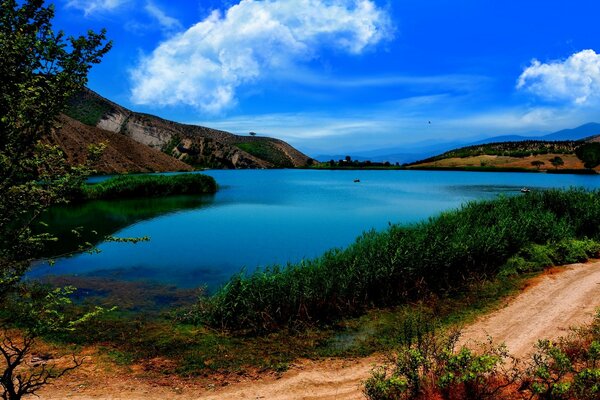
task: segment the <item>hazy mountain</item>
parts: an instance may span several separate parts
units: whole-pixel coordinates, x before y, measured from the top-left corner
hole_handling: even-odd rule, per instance
[[[368,160],[378,162],[388,161],[393,163],[397,162],[402,163],[409,163],[432,157],[451,150],[463,147],[500,142],[514,142],[530,140],[543,140],[547,141],[566,140],[579,140],[600,134],[600,123],[588,123],[576,128],[562,130],[548,134],[534,136],[506,135],[484,138],[479,140],[473,141],[438,142],[430,144],[424,143],[412,144],[401,147],[388,148],[356,152],[351,152],[347,154],[329,155],[326,154],[317,156],[316,159],[320,161],[328,161],[332,159],[336,160],[343,159],[346,155],[350,155],[354,160],[363,161]]]

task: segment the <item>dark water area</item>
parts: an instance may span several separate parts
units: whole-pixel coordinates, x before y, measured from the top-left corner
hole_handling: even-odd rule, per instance
[[[233,274],[275,264],[284,264],[318,256],[330,248],[348,246],[362,233],[371,229],[382,230],[392,223],[408,224],[424,220],[445,210],[453,209],[468,201],[495,198],[499,196],[524,195],[519,191],[523,187],[538,190],[575,187],[600,188],[599,176],[442,171],[328,171],[306,170],[237,170],[233,171],[206,171],[221,185],[218,193],[211,196],[193,196],[128,200],[98,201],[55,208],[44,217],[52,232],[62,239],[48,250],[48,255],[58,255],[74,251],[82,241],[98,244],[99,254],[82,254],[60,259],[51,267],[41,262],[34,267],[29,277],[42,277],[52,275],[95,278],[117,282],[151,282],[185,289],[206,285],[210,291],[225,283]],[[133,244],[101,241],[107,235],[122,237],[150,236],[150,241]],[[83,226],[80,237],[72,231]]]

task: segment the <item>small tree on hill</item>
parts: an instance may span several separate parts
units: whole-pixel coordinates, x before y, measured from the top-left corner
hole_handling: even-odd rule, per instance
[[[531,165],[535,167],[539,170],[544,164],[545,166],[545,162],[538,160],[536,160],[531,162]]]
[[[549,160],[553,166],[557,169],[559,167],[564,165],[564,161],[561,157],[557,156]]]

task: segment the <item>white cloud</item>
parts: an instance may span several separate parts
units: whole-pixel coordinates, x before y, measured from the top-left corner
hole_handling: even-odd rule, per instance
[[[138,66],[132,72],[132,100],[139,104],[153,104],[164,105],[187,104],[209,113],[217,113],[235,104],[237,92],[240,86],[266,78],[275,73],[293,69],[297,64],[316,58],[323,46],[351,54],[359,54],[390,36],[392,30],[389,17],[385,11],[377,7],[372,0],[290,0],[286,1],[268,0],[261,1],[243,0],[221,15],[217,10],[204,20],[161,44],[149,55],[142,58]]]
[[[158,22],[162,29],[169,31],[181,29],[182,27],[181,23],[176,19],[167,15],[166,13],[152,2],[148,1],[145,7],[145,11],[154,18]]]
[[[584,50],[572,55],[564,61],[556,61],[548,63],[543,63],[534,59],[532,63],[521,75],[518,80],[517,88],[527,90],[542,98],[550,100],[568,101],[580,105],[596,103],[600,100],[600,55],[593,50]]]
[[[84,14],[87,16],[95,12],[111,11],[119,7],[127,2],[129,0],[68,0],[66,6],[84,11]]]

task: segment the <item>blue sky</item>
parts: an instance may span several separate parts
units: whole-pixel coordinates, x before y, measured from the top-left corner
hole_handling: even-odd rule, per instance
[[[199,124],[243,134],[251,132],[282,138],[312,155],[404,146],[427,141],[452,141],[504,134],[532,134],[568,128],[600,119],[600,4],[594,0],[393,0],[221,0],[169,1],[163,0],[56,0],[55,26],[71,34],[106,28],[115,48],[91,71],[89,86],[102,95],[129,108],[181,122]]]

